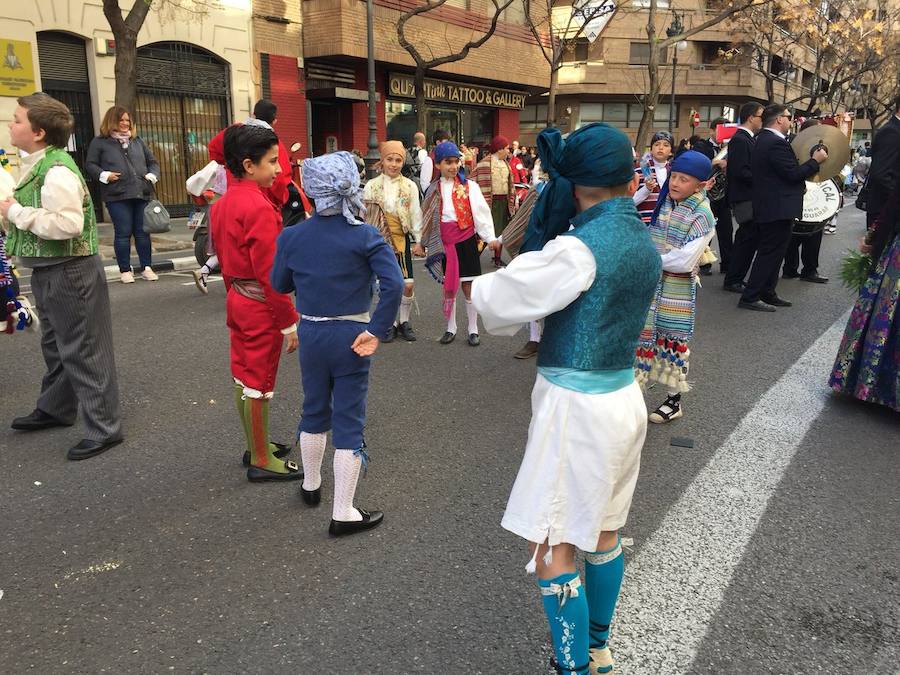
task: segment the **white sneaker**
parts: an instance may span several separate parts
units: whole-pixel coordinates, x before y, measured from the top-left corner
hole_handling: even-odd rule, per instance
[[[150,267],[145,267],[141,274],[142,278],[148,281],[157,281],[159,277]]]
[[[209,292],[206,279],[206,275],[202,273],[198,270],[193,270],[192,273],[196,285],[199,291],[203,294],[208,294]]]
[[[130,284],[135,282],[134,276],[131,271],[121,272],[121,282],[124,284]]]
[[[594,648],[590,649],[590,662],[589,669],[590,675],[602,675],[614,671],[614,661],[612,655],[608,646],[601,649]]]

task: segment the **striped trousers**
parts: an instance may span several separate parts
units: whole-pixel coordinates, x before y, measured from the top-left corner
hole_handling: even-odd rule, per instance
[[[110,306],[105,274],[99,255],[74,258],[60,264],[34,268],[31,283],[41,321],[42,335],[41,346],[47,369],[36,408],[66,423],[73,423],[80,404],[87,440],[103,441],[121,438],[121,419],[117,379],[113,349]]]

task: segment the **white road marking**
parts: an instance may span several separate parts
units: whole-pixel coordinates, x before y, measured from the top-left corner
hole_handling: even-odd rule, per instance
[[[121,561],[109,561],[96,565],[92,565],[85,569],[79,571],[75,571],[65,574],[63,578],[65,580],[75,577],[76,578],[86,575],[91,575],[116,570],[122,565]]]
[[[698,649],[767,506],[811,425],[822,411],[829,396],[827,380],[849,313],[837,320],[757,402],[670,509],[660,525],[626,565],[625,578],[610,642],[616,658],[617,673],[664,673],[672,675],[689,672]]]

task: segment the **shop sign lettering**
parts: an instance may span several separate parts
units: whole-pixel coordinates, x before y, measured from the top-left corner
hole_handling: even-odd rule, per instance
[[[470,85],[447,81],[430,79],[425,79],[425,96],[427,100],[454,103],[466,105],[523,109],[527,94],[515,91],[477,85]],[[415,98],[414,77],[403,74],[390,74],[389,79],[389,96],[404,98]]]

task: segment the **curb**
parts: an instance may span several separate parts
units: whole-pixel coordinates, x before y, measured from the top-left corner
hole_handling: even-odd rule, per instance
[[[154,262],[150,267],[156,272],[165,272],[189,270],[200,268],[194,256],[186,256],[184,257],[166,259]],[[120,274],[118,265],[114,264],[103,267],[107,281],[117,279]]]

